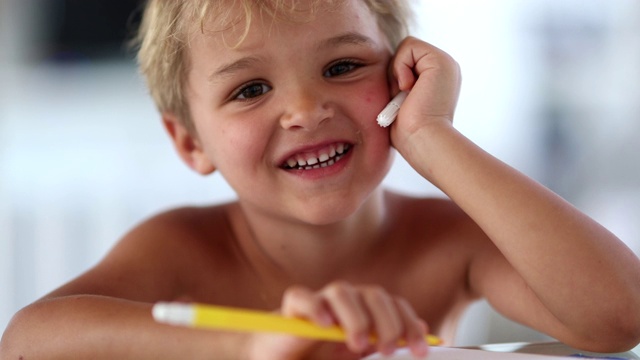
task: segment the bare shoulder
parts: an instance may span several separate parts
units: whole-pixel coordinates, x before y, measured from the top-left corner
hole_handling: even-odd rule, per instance
[[[472,219],[458,206],[453,201],[443,197],[413,197],[387,191],[387,203],[390,209],[394,214],[394,221],[397,225],[409,228],[416,232],[416,236],[424,237],[434,240],[446,238],[449,242],[452,238],[460,241],[468,242],[483,241],[484,237],[482,231]]]
[[[482,230],[466,213],[451,200],[441,197],[414,197],[391,193],[387,193],[387,203],[390,210],[395,244],[400,245],[403,253],[410,259],[414,259],[416,267],[419,271],[416,277],[420,277],[426,274],[435,274],[438,283],[433,286],[440,289],[447,286],[452,293],[456,292],[468,297],[472,296],[469,286],[468,272],[471,263],[477,255],[487,250],[492,251],[495,247]]]
[[[128,232],[97,265],[73,281],[54,292],[51,296],[58,296],[72,294],[92,294],[118,297],[140,301],[150,301],[167,300],[190,296],[189,289],[195,287],[196,279],[211,271],[211,266],[226,266],[220,262],[230,262],[229,253],[233,251],[232,236],[227,224],[226,211],[229,204],[216,206],[202,207],[185,207],[164,212],[145,220]]]
[[[130,243],[135,246],[143,246],[153,248],[168,246],[175,246],[188,252],[194,250],[201,250],[201,247],[219,247],[228,244],[229,236],[228,230],[227,209],[231,204],[201,207],[186,207],[175,209],[158,214],[144,221],[127,234],[121,242],[121,246],[125,246]]]
[[[388,193],[389,203],[395,214],[396,231],[406,234],[405,238],[412,239],[411,247],[420,246],[420,248],[412,249],[425,256],[434,257],[446,256],[446,258],[462,267],[467,266],[477,255],[486,251],[494,252],[497,248],[475,221],[469,216],[456,204],[448,198],[440,197],[412,197],[398,194]],[[423,241],[415,241],[416,237]]]

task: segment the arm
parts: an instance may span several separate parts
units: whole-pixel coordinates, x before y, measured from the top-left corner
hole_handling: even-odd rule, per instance
[[[472,289],[487,297],[497,310],[577,347],[603,351],[629,348],[640,342],[640,265],[636,256],[615,236],[555,194],[482,150],[453,128],[452,122],[461,77],[457,64],[447,55],[432,46],[410,38],[401,45],[392,66],[401,90],[411,90],[391,131],[392,143],[416,171],[443,191],[475,221],[495,246],[495,251],[489,249],[477,255],[470,268],[470,281]]]
[[[415,355],[423,355],[427,350],[424,338],[426,327],[405,300],[391,296],[380,288],[367,286],[355,287],[343,282],[332,283],[316,292],[302,287],[291,287],[283,296],[281,311],[285,316],[306,318],[321,325],[339,324],[348,335],[347,346],[337,343],[321,344],[317,342],[284,335],[237,333],[184,328],[155,323],[152,318],[151,307],[155,301],[176,299],[183,294],[180,277],[186,277],[202,249],[197,247],[185,253],[194,234],[175,229],[194,229],[195,225],[186,226],[175,225],[175,216],[164,214],[139,227],[121,241],[101,263],[81,276],[16,314],[4,334],[0,346],[0,359],[15,359],[21,358],[54,359],[82,358],[101,359],[200,359],[272,359],[327,358],[338,359],[334,349],[344,348],[341,352],[345,357],[354,358],[352,352],[359,353],[373,350],[367,339],[371,331],[377,332],[377,350],[388,353],[394,350],[399,339],[405,339]]]
[[[173,327],[154,323],[151,317],[151,304],[131,301],[110,297],[86,295],[57,297],[37,302],[20,311],[13,319],[3,337],[0,354],[3,359],[67,359],[71,358],[102,359],[209,359],[213,358],[228,359],[238,359],[239,349],[243,349],[248,337],[230,333],[218,333]]]
[[[186,234],[179,231],[176,222],[176,217],[171,214],[164,214],[143,224],[129,234],[94,268],[16,314],[4,333],[0,347],[1,358],[14,359],[23,358],[53,359],[76,358],[134,359],[219,358],[238,359],[239,349],[244,349],[249,337],[237,335],[172,327],[154,323],[151,314],[152,302],[162,299],[174,299],[181,295],[179,277],[182,269],[187,268],[184,245],[171,239],[185,239]]]
[[[308,358],[319,359],[353,357],[345,352],[335,352],[340,344],[332,343],[319,346],[317,342],[285,335],[236,333],[193,329],[157,324],[151,318],[151,304],[95,295],[71,295],[42,300],[25,308],[15,316],[3,339],[0,353],[3,359],[19,359],[23,358],[52,359],[84,358],[99,359],[249,359],[278,360]],[[362,287],[358,289],[346,283],[335,282],[316,292],[300,287],[293,287],[284,295],[282,312],[287,316],[307,318],[325,326],[339,323],[348,333],[348,349],[359,354],[373,351],[368,339],[370,331],[374,328],[378,336],[377,348],[384,354],[392,354],[400,338],[407,341],[414,355],[423,357],[428,349],[424,339],[426,326],[404,300],[390,296],[377,287]]]

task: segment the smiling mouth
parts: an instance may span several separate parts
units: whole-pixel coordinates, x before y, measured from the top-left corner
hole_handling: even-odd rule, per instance
[[[339,161],[351,150],[352,146],[346,143],[331,144],[329,147],[316,153],[308,153],[295,155],[289,158],[281,167],[286,170],[308,170],[317,169],[333,165],[334,164]]]

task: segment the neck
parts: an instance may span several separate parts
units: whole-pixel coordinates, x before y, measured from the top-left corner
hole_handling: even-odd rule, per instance
[[[314,287],[319,287],[335,279],[337,274],[343,275],[358,266],[377,246],[385,227],[384,198],[383,190],[376,190],[354,214],[339,222],[326,225],[305,224],[254,211],[241,206],[231,209],[232,226],[240,247],[255,270],[262,278],[285,279],[289,282],[305,284]]]

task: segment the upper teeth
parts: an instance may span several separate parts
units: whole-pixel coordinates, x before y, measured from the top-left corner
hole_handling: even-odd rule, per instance
[[[288,159],[286,163],[287,167],[293,169],[303,169],[307,170],[311,169],[315,169],[332,165],[341,159],[343,154],[349,149],[349,144],[338,143],[340,144],[332,145],[316,154],[299,154]]]

